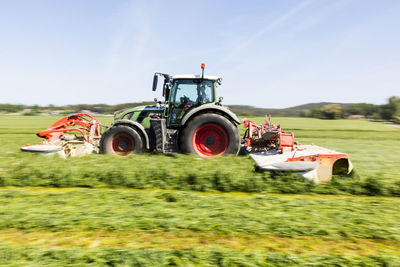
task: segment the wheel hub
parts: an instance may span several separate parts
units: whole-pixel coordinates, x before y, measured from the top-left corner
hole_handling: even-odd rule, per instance
[[[215,143],[215,137],[211,136],[210,136],[206,138],[206,145],[209,146],[213,146]]]
[[[114,136],[112,140],[112,147],[115,153],[117,153],[123,155],[127,155],[133,152],[134,148],[134,140],[128,135],[124,133],[119,133]]]
[[[123,140],[119,142],[118,145],[118,149],[122,151],[127,149],[128,147],[128,145],[126,141],[124,140]]]
[[[195,131],[193,136],[192,143],[194,149],[196,153],[202,157],[210,157],[214,156],[223,155],[227,149],[229,144],[228,136],[225,130],[220,126],[214,123],[208,123],[201,126]]]

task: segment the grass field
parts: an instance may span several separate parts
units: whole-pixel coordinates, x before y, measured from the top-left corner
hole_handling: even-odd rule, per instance
[[[25,154],[19,151],[19,147],[27,143],[34,144],[41,141],[34,133],[46,128],[58,118],[51,116],[0,116],[0,265],[7,266],[262,266],[400,266],[400,177],[399,172],[400,130],[389,125],[374,122],[342,120],[333,121],[299,118],[275,118],[274,122],[289,131],[293,130],[297,140],[304,144],[317,144],[349,154],[357,172],[353,177],[337,177],[329,184],[316,185],[295,174],[275,175],[254,172],[254,164],[249,157],[226,157],[209,160],[202,160],[192,156],[179,155],[171,156],[145,154],[122,158],[105,155],[92,155],[84,158],[65,160],[59,158]],[[112,123],[109,117],[99,119],[106,124]],[[260,123],[264,118],[248,118]]]

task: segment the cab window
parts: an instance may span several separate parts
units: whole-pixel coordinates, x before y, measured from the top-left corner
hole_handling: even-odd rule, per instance
[[[170,101],[176,105],[182,105],[180,104],[189,105],[193,105],[201,103],[209,103],[214,101],[213,81],[196,79],[194,80],[184,79],[186,80],[177,80],[174,82],[173,93]]]

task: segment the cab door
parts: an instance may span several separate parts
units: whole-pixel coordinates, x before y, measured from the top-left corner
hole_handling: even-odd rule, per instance
[[[196,83],[196,80],[188,79],[184,79],[180,80],[175,80],[173,84],[172,92],[169,103],[169,117],[167,121],[170,126],[180,126],[181,120],[184,114],[190,109],[194,106],[197,106],[199,102],[199,92],[198,90],[199,86],[199,82]]]

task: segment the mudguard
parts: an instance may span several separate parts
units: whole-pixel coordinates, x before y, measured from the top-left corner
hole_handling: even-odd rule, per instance
[[[132,126],[136,128],[139,132],[139,133],[143,135],[145,139],[145,143],[146,149],[149,149],[150,147],[149,138],[146,132],[144,127],[139,123],[135,121],[123,119],[119,120],[116,120],[112,126],[111,127],[115,125],[122,124],[126,125],[127,124]]]
[[[241,123],[235,114],[227,108],[226,107],[213,104],[205,104],[207,105],[202,105],[193,109],[186,114],[182,120],[181,123],[183,126],[192,117],[199,113],[199,112],[203,112],[209,110],[214,113],[219,111],[220,112],[224,113],[226,115],[237,125]]]

